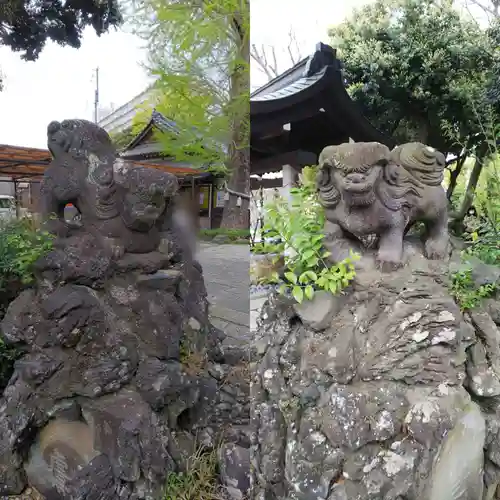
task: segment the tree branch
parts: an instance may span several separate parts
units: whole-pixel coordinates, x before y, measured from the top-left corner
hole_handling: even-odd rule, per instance
[[[499,17],[500,17],[500,1],[498,0],[491,0],[491,7],[484,3],[479,0],[468,0],[471,4],[476,6],[482,9],[485,13],[490,15],[494,17],[495,19]]]
[[[275,46],[269,46],[261,45],[260,49],[254,44],[252,44],[250,53],[251,57],[257,64],[259,68],[267,77],[269,81],[279,76],[282,72],[290,67],[295,66],[302,58],[300,47],[293,29],[290,29],[288,35],[289,40],[286,48],[286,52],[288,56],[289,64],[281,70],[278,60]]]
[[[260,70],[267,76],[268,80],[271,80],[277,76],[278,76],[278,72],[276,66],[268,62],[265,47],[262,45],[260,52],[255,44],[252,44],[250,53],[251,57],[258,65]],[[274,47],[270,47],[275,63],[276,59]]]

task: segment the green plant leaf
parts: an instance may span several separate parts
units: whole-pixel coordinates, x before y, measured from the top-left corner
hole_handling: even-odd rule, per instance
[[[299,283],[304,284],[310,280],[310,276],[309,278],[308,273],[307,271],[303,273],[302,273],[299,278],[298,281]]]
[[[321,276],[316,281],[316,285],[322,288],[324,288],[329,282],[325,277]]]
[[[318,280],[318,276],[317,275],[314,271],[309,270],[305,272],[311,280],[312,281],[316,281]]]
[[[313,268],[317,266],[319,262],[319,260],[318,258],[314,256],[307,260],[307,266],[311,268]]]
[[[298,279],[297,275],[293,273],[288,271],[289,272],[285,272],[284,275],[287,279],[287,280],[295,285],[297,284],[298,280]]]
[[[314,295],[314,290],[312,286],[311,285],[307,285],[304,291],[305,295],[308,300],[312,300]]]
[[[315,251],[311,249],[309,249],[302,253],[302,256],[303,260],[307,261],[312,258],[315,254]]]
[[[304,292],[302,288],[298,286],[294,286],[292,290],[292,294],[294,298],[298,303],[302,303],[304,296]]]
[[[329,289],[332,294],[337,294],[338,290],[338,283],[335,281],[331,281],[329,284]]]

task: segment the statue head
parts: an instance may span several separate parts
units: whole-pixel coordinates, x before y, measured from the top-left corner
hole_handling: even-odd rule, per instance
[[[317,184],[320,202],[327,208],[333,209],[341,200],[348,207],[366,207],[378,200],[389,210],[411,209],[417,203],[416,198],[421,198],[424,191],[430,187],[441,186],[445,162],[444,155],[435,149],[420,143],[409,143],[399,146],[392,151],[380,143],[372,143],[348,143],[324,148],[319,158],[319,170],[317,178]]]
[[[114,165],[114,178],[120,191],[119,202],[119,212],[124,223],[129,229],[141,232],[147,232],[155,225],[165,212],[167,205],[178,189],[178,179],[173,175],[153,168],[135,167],[118,158]]]
[[[327,146],[321,153],[319,159],[319,169],[317,183],[321,202],[327,207],[333,207],[342,199],[347,206],[369,206],[376,200],[376,189],[383,170],[388,164],[390,160],[390,150],[384,145],[377,143],[347,143],[336,146]]]
[[[116,153],[114,146],[109,136],[105,130],[94,123],[86,120],[74,119],[69,119],[61,122],[55,121],[51,122],[47,128],[48,148],[53,156],[56,157],[63,153],[70,153],[78,156],[83,151],[100,151],[106,148],[113,150]]]
[[[88,162],[89,181],[97,185],[107,185],[112,183],[112,166],[116,156],[116,150],[107,132],[96,124],[86,120],[71,119],[60,122],[54,121],[49,124],[47,129],[48,143],[48,148],[55,160],[70,160]]]

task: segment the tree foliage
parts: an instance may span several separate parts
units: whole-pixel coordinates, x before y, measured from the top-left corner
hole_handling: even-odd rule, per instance
[[[132,22],[136,24],[136,31],[147,43],[149,54],[148,70],[156,77],[154,97],[156,109],[176,123],[176,130],[158,135],[166,153],[180,161],[187,161],[198,166],[213,169],[223,165],[229,179],[229,187],[233,190],[244,193],[249,193],[249,4],[249,0],[144,0],[133,2]],[[238,207],[233,195],[225,207],[234,217],[238,211],[242,216],[248,210],[246,200]],[[242,219],[232,225],[238,226],[244,224]]]
[[[358,102],[374,125],[400,142],[418,140],[432,145],[445,153],[460,153],[463,145],[481,141],[479,118],[486,105],[485,92],[489,78],[489,70],[496,58],[490,38],[473,20],[463,18],[449,0],[379,0],[357,11],[347,21],[331,30],[331,35],[345,65],[345,72],[353,99]]]
[[[10,47],[12,50],[22,52],[22,59],[33,61],[37,59],[49,39],[61,45],[67,45],[79,49],[84,28],[91,25],[99,36],[113,26],[118,26],[122,20],[117,0],[2,0],[0,4],[0,36],[1,44]]]
[[[125,129],[115,133],[111,134],[111,138],[114,144],[117,149],[121,149],[125,147],[132,141],[135,136],[134,130],[132,126]]]

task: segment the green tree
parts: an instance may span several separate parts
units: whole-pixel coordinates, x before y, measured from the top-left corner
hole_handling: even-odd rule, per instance
[[[91,25],[99,36],[111,27],[119,25],[122,19],[117,0],[17,0],[1,0],[0,5],[0,42],[15,51],[23,52],[22,58],[31,61],[36,60],[48,39],[60,44],[79,48],[84,28]]]
[[[156,109],[175,122],[177,126],[171,133],[163,133],[158,136],[166,153],[180,161],[187,161],[202,168],[221,171],[228,177],[228,191],[230,195],[225,207],[222,227],[248,228],[249,183],[249,0],[143,0],[132,2],[132,21],[136,26],[136,31],[147,43],[149,51],[149,70],[156,78],[154,97]],[[241,193],[248,196],[241,197],[233,193]]]
[[[451,175],[451,183],[455,182],[465,158],[473,150],[480,156],[485,154],[484,141],[480,120],[481,116],[489,106],[485,92],[490,76],[489,70],[496,58],[491,39],[473,20],[461,17],[450,0],[378,0],[358,10],[345,22],[331,29],[330,33],[345,65],[345,73],[352,98],[361,105],[367,117],[381,130],[401,143],[416,140],[432,145],[447,155],[451,154],[459,158]]]

